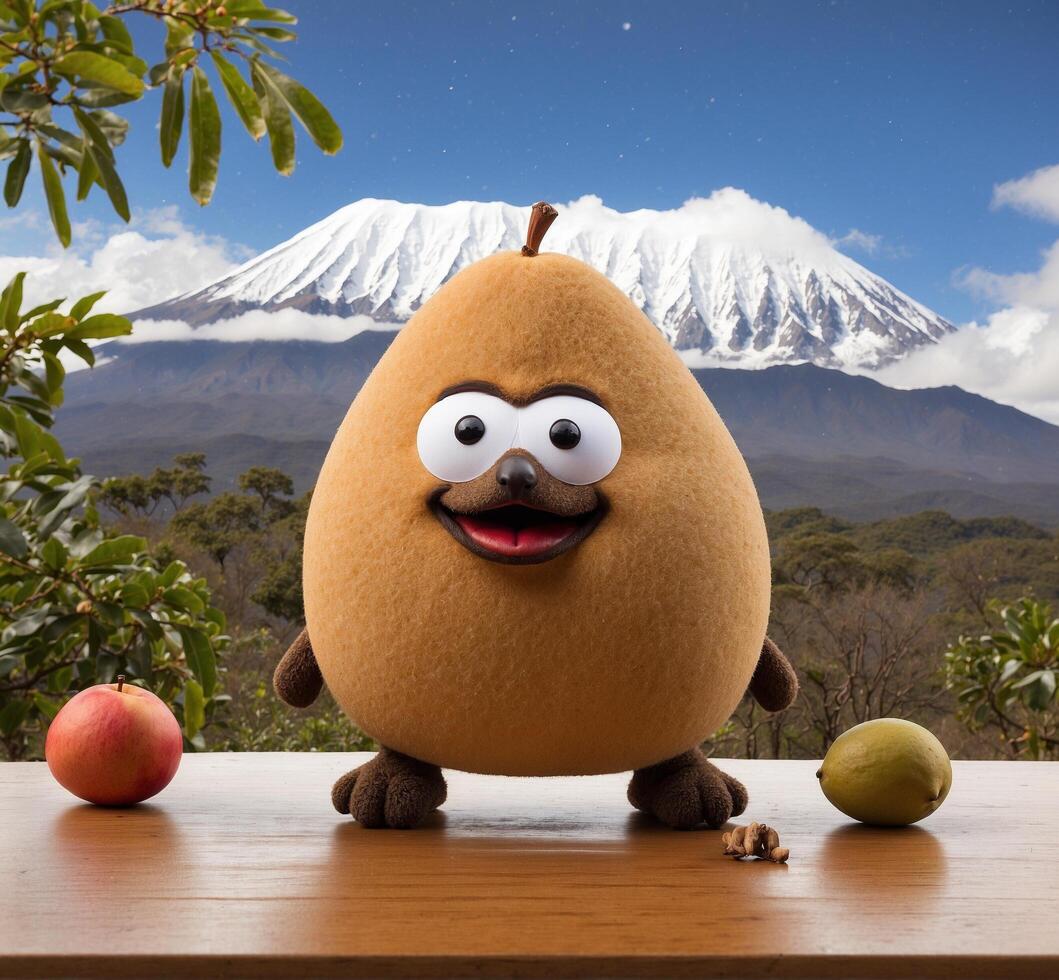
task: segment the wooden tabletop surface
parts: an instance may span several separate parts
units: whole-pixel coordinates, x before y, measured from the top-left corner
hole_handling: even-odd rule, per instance
[[[627,807],[624,776],[550,779],[505,779],[449,773],[449,802],[427,827],[412,831],[365,830],[330,809],[330,782],[368,756],[328,754],[212,754],[186,757],[172,785],[148,805],[118,811],[83,805],[54,783],[43,763],[0,764],[0,976],[254,976],[299,974],[318,976],[525,976],[1014,977],[1059,977],[1059,763],[956,763],[952,793],[942,808],[919,826],[898,830],[870,829],[847,821],[819,793],[812,762],[724,762],[721,766],[746,782],[752,799],[746,817],[776,826],[791,854],[788,866],[723,858],[719,831],[677,832],[656,825]]]

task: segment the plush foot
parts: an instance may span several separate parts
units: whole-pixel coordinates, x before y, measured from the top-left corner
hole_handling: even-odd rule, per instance
[[[418,825],[446,800],[446,784],[439,767],[383,747],[371,761],[341,777],[332,789],[332,802],[338,813],[349,814],[367,828],[411,829]]]
[[[703,824],[715,830],[745,810],[748,798],[745,788],[741,783],[713,766],[700,749],[695,748],[669,760],[635,772],[628,788],[628,800],[637,809],[650,814],[669,826],[678,829],[691,829]]]

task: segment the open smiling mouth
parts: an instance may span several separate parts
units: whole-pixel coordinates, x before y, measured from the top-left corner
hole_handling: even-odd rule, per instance
[[[517,503],[505,503],[472,513],[456,513],[435,498],[431,503],[431,508],[442,525],[461,544],[479,557],[502,563],[515,564],[530,564],[548,561],[570,550],[590,535],[605,515],[606,503],[600,497],[597,506],[588,512],[576,515],[563,515]]]

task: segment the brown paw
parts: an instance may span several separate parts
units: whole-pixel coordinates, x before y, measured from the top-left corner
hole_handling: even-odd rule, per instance
[[[338,813],[349,814],[366,828],[412,829],[418,825],[446,800],[446,783],[439,768],[383,747],[371,761],[341,777],[332,788],[332,802]]]
[[[743,785],[711,764],[700,750],[696,748],[657,765],[636,771],[629,786],[628,797],[633,806],[654,816],[667,825],[677,829],[691,829],[703,824],[714,829],[743,812],[747,804],[747,793]]]

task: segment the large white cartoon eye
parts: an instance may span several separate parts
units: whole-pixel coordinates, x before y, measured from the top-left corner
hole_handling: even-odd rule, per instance
[[[423,416],[417,432],[417,448],[421,461],[428,471],[442,481],[456,483],[469,481],[487,471],[500,456],[513,445],[518,423],[518,410],[498,397],[476,391],[467,391],[451,395],[434,404]]]
[[[603,479],[616,466],[621,454],[621,435],[615,420],[603,407],[587,399],[568,395],[556,395],[531,403],[522,410],[519,423],[518,444],[533,454],[551,475],[564,482],[575,485],[587,485]]]

